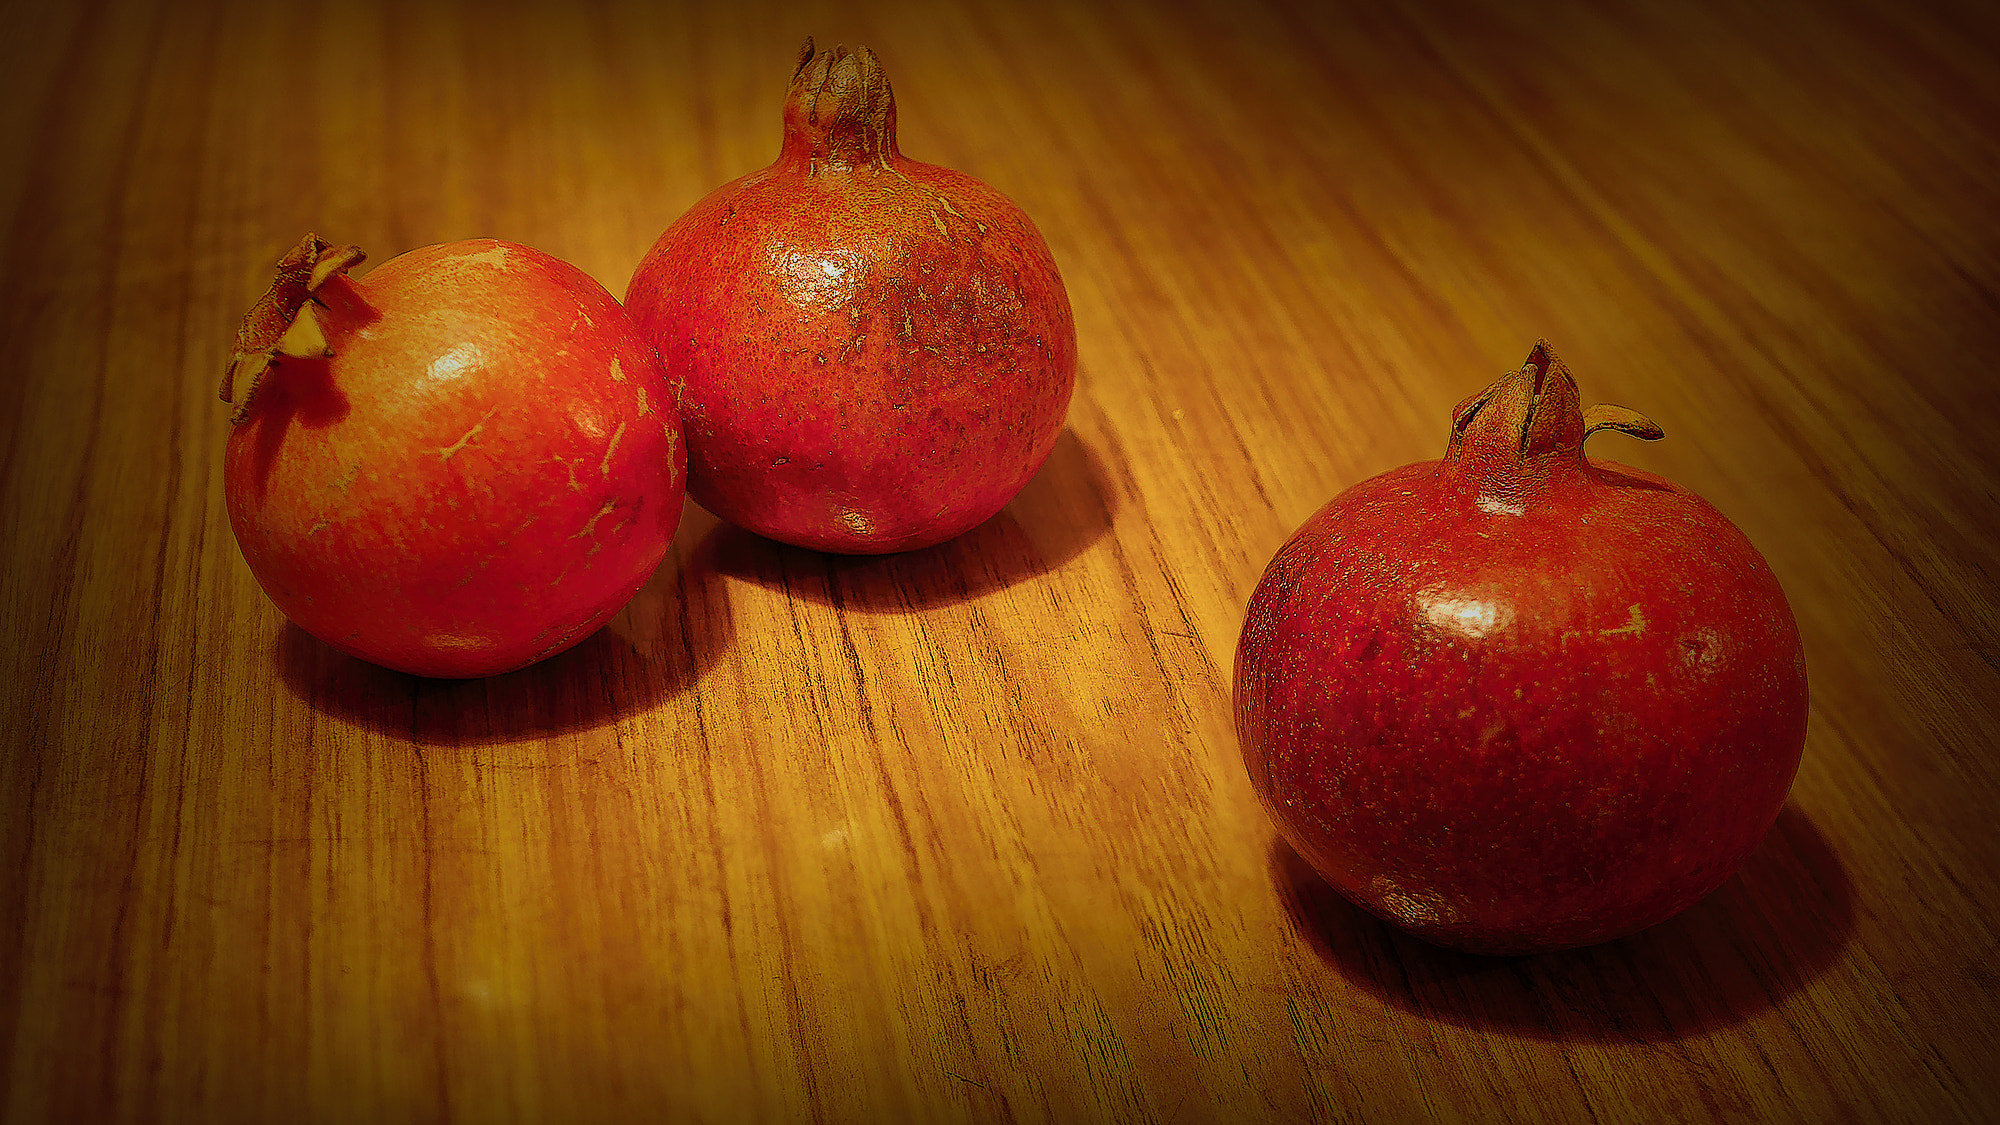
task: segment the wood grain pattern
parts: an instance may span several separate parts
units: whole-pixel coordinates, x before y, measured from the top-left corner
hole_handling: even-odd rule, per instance
[[[1997,1114],[2000,690],[2000,382],[2000,17],[1971,0],[1702,3],[906,2],[254,4],[216,0],[9,4],[0,49],[0,739],[0,1119],[35,1121],[1985,1121]],[[903,557],[845,560],[768,544],[690,508],[670,561],[613,625],[563,657],[489,682],[418,681],[343,658],[282,621],[236,554],[219,492],[226,413],[212,391],[239,317],[305,230],[388,255],[432,241],[494,234],[569,258],[618,293],[651,238],[705,190],[771,160],[791,58],[804,35],[874,47],[897,87],[905,152],[985,178],[1037,219],[1071,286],[1083,363],[1069,426],[1050,465],[1006,512],[954,543]],[[1640,936],[1571,954],[1493,961],[1434,950],[1346,906],[1277,841],[1245,780],[1230,722],[1229,677],[1243,603],[1272,551],[1311,510],[1353,481],[1442,451],[1450,409],[1547,336],[1594,400],[1640,408],[1668,430],[1653,446],[1600,436],[1592,450],[1666,474],[1714,500],[1772,560],[1802,623],[1815,697],[1805,762],[1782,820],[1740,876],[1684,915]]]

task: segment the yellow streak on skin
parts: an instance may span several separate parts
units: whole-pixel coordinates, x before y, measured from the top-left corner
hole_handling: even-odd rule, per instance
[[[621,420],[612,435],[600,464],[601,475],[608,477],[612,458],[626,428],[627,423]]]
[[[482,431],[485,424],[500,409],[497,405],[491,409],[456,442],[448,447],[439,447],[438,452],[442,460],[449,460],[454,454],[462,449],[476,436]]]
[[[433,633],[424,637],[424,643],[435,650],[457,652],[471,652],[495,647],[497,640],[489,637],[459,635],[446,633]]]
[[[1616,628],[1599,631],[1598,636],[1609,636],[1629,634],[1636,635],[1641,635],[1645,632],[1646,623],[1639,604],[1634,604],[1629,607],[1629,616],[1626,624]]]
[[[617,502],[615,498],[606,500],[601,508],[593,514],[580,531],[571,536],[571,538],[580,538],[591,534],[599,521],[617,507]]]
[[[487,265],[497,268],[505,268],[509,254],[507,247],[496,247],[477,253],[468,253],[457,256],[457,262],[470,265]]]

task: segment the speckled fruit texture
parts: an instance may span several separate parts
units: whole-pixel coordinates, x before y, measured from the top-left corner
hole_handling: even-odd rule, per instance
[[[1601,942],[1661,922],[1711,892],[1739,867],[1776,819],[1800,761],[1807,718],[1806,669],[1795,621],[1770,567],[1739,530],[1701,498],[1653,474],[1582,456],[1585,433],[1602,427],[1657,438],[1657,426],[1619,407],[1580,408],[1570,375],[1543,343],[1525,366],[1459,407],[1447,458],[1394,470],[1348,489],[1307,521],[1272,560],[1249,604],[1234,677],[1238,732],[1250,776],[1285,839],[1330,883],[1357,904],[1434,943],[1485,954],[1523,954]]]
[[[746,529],[784,542],[831,552],[882,553],[920,548],[950,539],[994,515],[1025,486],[1047,458],[1061,430],[1075,379],[1076,345],[1068,299],[1051,253],[1028,217],[1004,196],[968,175],[905,158],[897,150],[895,103],[886,76],[868,50],[816,52],[806,43],[784,105],[784,140],[776,163],[713,191],[671,225],[646,255],[630,283],[625,305],[682,386],[691,496],[708,510]]]
[[[603,287],[573,266],[528,247],[483,238],[412,250],[353,280],[345,274],[361,253],[309,237],[281,263],[278,281],[246,320],[223,396],[237,405],[225,455],[225,489],[230,519],[244,557],[268,595],[293,622],[334,647],[389,668],[438,678],[483,676],[522,667],[581,641],[623,607],[662,562],[681,513],[685,459],[672,392],[656,356]]]

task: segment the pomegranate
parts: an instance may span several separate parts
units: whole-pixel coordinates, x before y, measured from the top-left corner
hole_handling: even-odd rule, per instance
[[[1312,516],[1276,554],[1250,598],[1234,679],[1237,730],[1250,778],[1284,838],[1336,889],[1362,907],[1436,944],[1486,954],[1523,954],[1607,941],[1665,920],[1715,889],[1746,859],[1778,815],[1800,761],[1808,712],[1802,645],[1789,606],[1767,562],[1736,527],[1698,496],[1652,473],[1583,456],[1584,437],[1604,427],[1656,439],[1659,427],[1619,406],[1580,410],[1574,380],[1543,341],[1522,367],[1458,406],[1446,458],[1395,469],[1349,488]]]
[[[223,471],[229,517],[244,558],[268,595],[301,628],[340,650],[394,669],[427,676],[473,678],[525,666],[582,640],[624,605],[664,559],[682,507],[684,458],[673,391],[657,358],[609,293],[582,271],[538,250],[486,238],[410,250],[354,280],[347,273],[364,254],[308,236],[281,261],[275,284],[246,317],[220,395],[234,406]]]
[[[630,282],[625,305],[684,390],[690,495],[715,515],[771,539],[828,552],[874,554],[922,548],[955,537],[997,513],[1039,471],[1060,433],[1074,384],[1077,349],[1068,299],[1051,253],[1029,218],[1007,198],[968,175],[905,158],[896,144],[896,105],[886,75],[867,48],[816,53],[809,39],[800,53],[784,108],[784,140],[775,163],[713,191],[672,224],[646,254]]]

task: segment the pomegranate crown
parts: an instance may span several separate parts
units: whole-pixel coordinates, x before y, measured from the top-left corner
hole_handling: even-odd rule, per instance
[[[366,258],[364,252],[352,245],[334,246],[310,232],[279,261],[276,277],[267,291],[245,316],[219,388],[219,399],[232,405],[232,422],[240,423],[247,419],[250,403],[269,368],[287,358],[300,359],[322,358],[333,354],[314,310],[320,291]]]
[[[1583,410],[1574,378],[1546,340],[1539,340],[1522,367],[1503,376],[1455,408],[1452,434],[1445,461],[1490,471],[1510,470],[1521,475],[1546,476],[1556,465],[1583,465],[1583,440],[1600,429],[1613,429],[1644,440],[1657,440],[1665,435],[1659,426],[1637,412],[1621,406],[1600,403]]]
[[[808,38],[801,47],[784,109],[784,154],[808,159],[814,172],[821,168],[885,167],[900,154],[896,142],[896,108],[892,88],[877,58],[866,46],[851,50],[839,44],[829,51],[816,53],[813,39]]]

